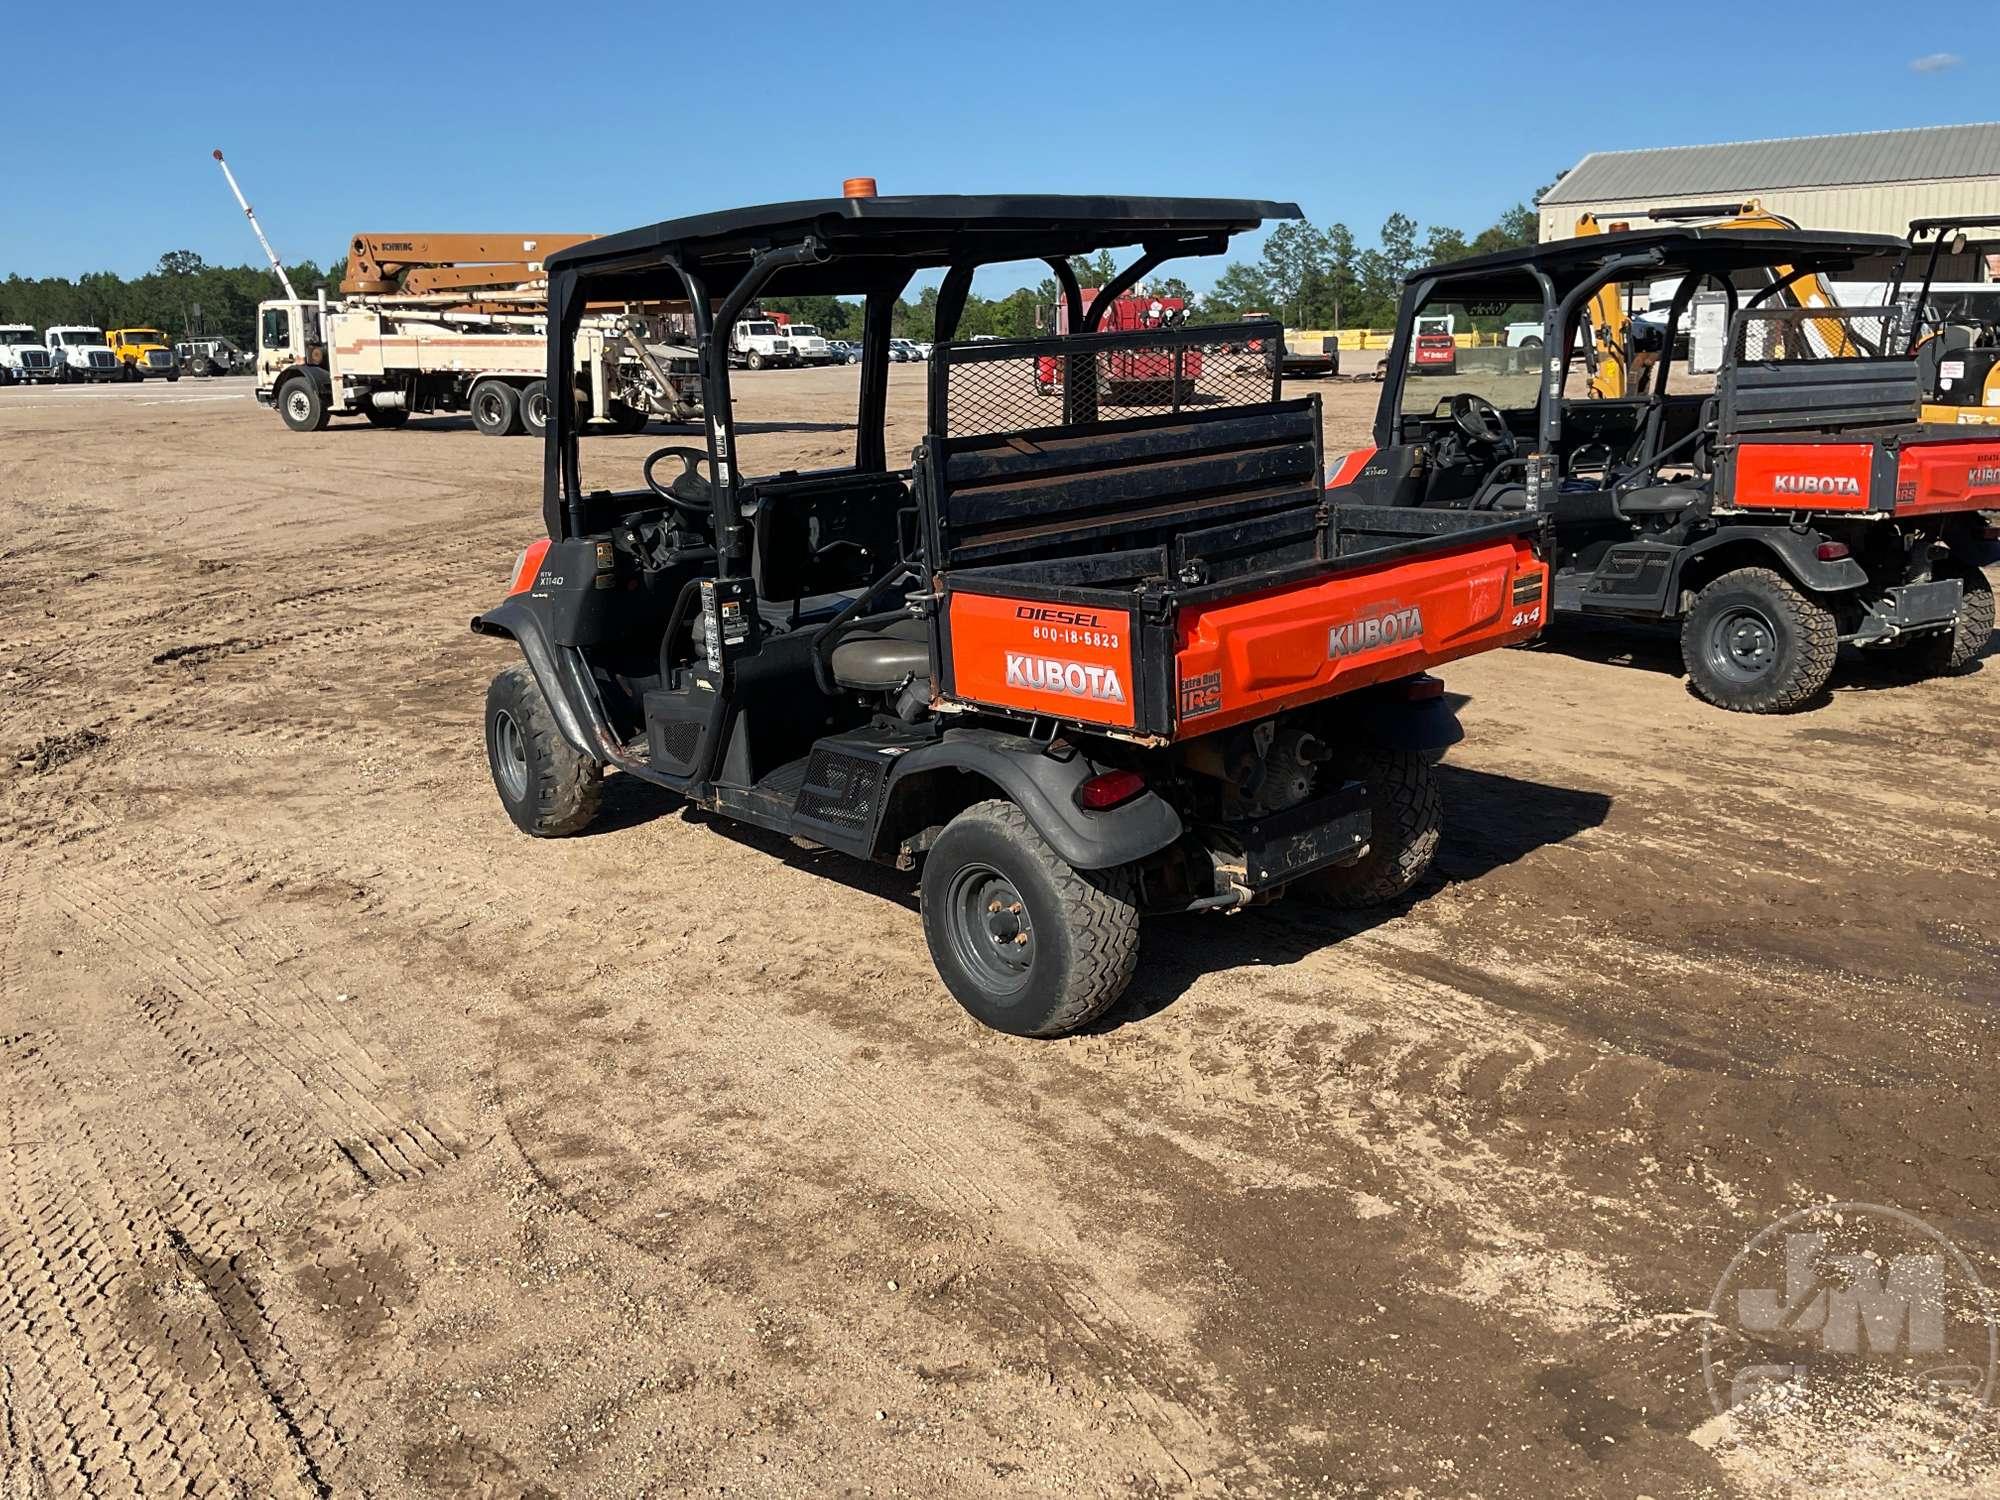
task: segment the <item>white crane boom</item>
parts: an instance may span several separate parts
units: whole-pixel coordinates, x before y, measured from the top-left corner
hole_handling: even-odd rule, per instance
[[[231,190],[244,212],[257,239],[280,282],[288,300],[297,301],[297,296],[280,261],[269,242],[224,158],[221,149],[215,149],[212,154],[220,167]]]

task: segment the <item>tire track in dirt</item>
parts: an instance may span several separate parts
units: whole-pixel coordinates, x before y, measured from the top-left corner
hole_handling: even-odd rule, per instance
[[[107,940],[120,960],[152,975],[181,1001],[195,1030],[214,1034],[219,1047],[242,1052],[285,1092],[366,1185],[414,1179],[455,1160],[464,1141],[454,1127],[386,1109],[380,1100],[390,1084],[383,1067],[334,1012],[327,996],[305,978],[281,973],[294,956],[275,942],[262,919],[250,911],[225,919],[196,896],[141,904],[133,891],[160,892],[159,874],[127,865],[109,870],[74,870],[50,885],[52,899],[84,927]]]
[[[267,1493],[330,1494],[312,1438],[327,1428],[244,1275],[244,1259],[218,1245],[201,1261],[202,1298],[160,1294],[159,1277],[175,1284],[209,1234],[184,1192],[162,1194],[162,1179],[111,1159],[48,1056],[57,1043],[45,1036],[12,1051],[8,1075],[6,1176],[10,1211],[0,1250],[5,1270],[7,1324],[33,1349],[41,1399],[27,1406],[31,1443],[59,1490],[92,1496],[185,1493],[194,1477],[231,1474],[261,1480]],[[148,1181],[152,1204],[127,1185]],[[29,1117],[39,1134],[23,1138]]]
[[[882,1150],[888,1161],[857,1177],[907,1191],[974,1244],[996,1233],[1009,1246],[1003,1255],[969,1251],[982,1263],[951,1302],[955,1315],[975,1317],[994,1340],[1016,1345],[1051,1372],[1082,1379],[1142,1434],[1153,1459],[1198,1493],[1217,1490],[1225,1464],[1241,1473],[1242,1455],[1226,1456],[1212,1411],[1227,1402],[1215,1376],[1144,1332],[1145,1320],[1111,1286],[1061,1210],[1025,1195],[1020,1184],[1037,1180],[1031,1170],[1014,1184],[986,1165],[1002,1132],[996,1120],[986,1130],[953,1121],[971,1096],[958,1095],[948,1109],[870,1087],[841,1055],[855,1040],[769,1008],[752,1008],[724,985],[711,992],[719,1025],[737,1038],[733,1063],[747,1076],[782,1079],[808,1116],[868,1121],[868,1141]],[[611,1239],[650,1258],[657,1252],[566,1182],[575,1169],[543,1158],[534,1140],[541,1110],[515,1098],[516,1088],[502,1086],[502,1108],[509,1113],[509,1132],[531,1171],[553,1197]],[[607,1138],[594,1149],[600,1159],[616,1159],[622,1148]]]

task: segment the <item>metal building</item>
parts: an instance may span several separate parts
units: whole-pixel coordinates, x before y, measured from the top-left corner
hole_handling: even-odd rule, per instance
[[[1969,124],[1721,144],[1589,153],[1539,202],[1541,239],[1569,237],[1581,212],[1615,219],[1618,212],[1760,199],[1765,208],[1810,228],[1903,234],[1913,218],[1954,214],[2000,215],[2000,124]],[[1940,280],[2000,280],[2000,229],[1956,264],[1940,267]]]

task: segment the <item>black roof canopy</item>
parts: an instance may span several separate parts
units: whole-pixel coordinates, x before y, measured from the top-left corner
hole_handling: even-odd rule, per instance
[[[1301,217],[1297,204],[1269,200],[1072,195],[931,195],[803,200],[689,216],[602,237],[555,253],[545,263],[552,278],[572,276],[589,281],[592,296],[650,295],[668,263],[680,262],[718,292],[735,282],[759,251],[817,239],[827,252],[827,259],[781,269],[766,289],[773,294],[861,293],[878,286],[900,286],[916,271],[964,263],[1039,260],[1144,244],[1213,240],[1216,251],[1231,237],[1272,219]]]
[[[1547,274],[1560,296],[1590,279],[1612,261],[1634,255],[1651,255],[1660,275],[1728,272],[1785,265],[1825,272],[1847,270],[1866,257],[1900,255],[1905,241],[1889,235],[1826,231],[1678,226],[1609,232],[1546,242],[1425,268],[1410,275],[1407,285],[1439,277],[1477,289],[1483,280],[1497,289],[1517,290],[1532,268]]]

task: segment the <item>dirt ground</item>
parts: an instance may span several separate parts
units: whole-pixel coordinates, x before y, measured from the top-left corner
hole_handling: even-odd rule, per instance
[[[1704,1310],[1733,1255],[1786,1211],[1857,1199],[1918,1213],[2000,1285],[2000,1194],[1990,1110],[1999,955],[2000,664],[1909,687],[1845,666],[1826,705],[1779,721],[1719,714],[1689,696],[1664,643],[1593,635],[1452,666],[1469,733],[1444,770],[1450,829],[1436,876],[1400,908],[1343,921],[1289,908],[1150,926],[1136,988],[1092,1034],[1032,1044],[977,1029],[932,977],[910,880],[689,814],[645,786],[613,783],[604,824],[573,841],[528,841],[500,813],[479,743],[483,688],[507,653],[466,631],[538,529],[539,448],[445,420],[294,435],[232,380],[130,390],[0,391],[0,1270],[0,1496],[159,1494],[1681,1496],[2000,1494],[2000,1442],[1988,1425],[1944,1451],[1879,1403],[1793,1413],[1751,1430],[1712,1413],[1700,1366]],[[854,374],[832,369],[743,380],[750,468],[841,454]],[[1333,451],[1365,438],[1375,387],[1325,386]],[[916,440],[922,370],[895,371],[892,452]],[[632,468],[660,435],[594,445]]]

